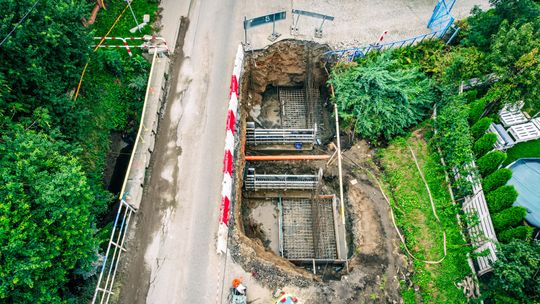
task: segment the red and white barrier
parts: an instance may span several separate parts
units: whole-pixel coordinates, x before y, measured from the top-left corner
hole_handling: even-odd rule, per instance
[[[232,196],[234,180],[233,181],[234,161],[234,148],[235,142],[234,138],[238,108],[238,104],[239,86],[238,81],[241,75],[244,53],[242,46],[240,45],[237,50],[232,77],[231,78],[230,86],[229,103],[227,116],[225,145],[223,165],[222,199],[221,200],[219,224],[217,243],[217,253],[225,253],[227,249],[228,228],[231,206],[233,200]]]
[[[101,44],[97,46],[100,48],[125,48],[127,51],[130,57],[132,57],[132,53],[130,48],[141,48],[143,49],[158,48],[162,50],[164,49],[169,54],[169,50],[166,42],[164,38],[153,35],[145,35],[142,37],[93,37],[94,40],[121,40],[123,43],[123,45],[105,45]],[[128,45],[128,40],[132,41],[135,40],[140,40],[146,42],[140,45]]]

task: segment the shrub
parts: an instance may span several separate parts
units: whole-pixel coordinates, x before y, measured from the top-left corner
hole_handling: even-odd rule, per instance
[[[486,176],[494,172],[507,157],[506,153],[499,151],[492,151],[481,157],[477,161],[477,165],[479,172],[482,176]]]
[[[467,119],[467,109],[462,98],[458,96],[452,96],[449,102],[443,106],[435,121],[435,128],[439,131],[433,141],[441,148],[442,156],[446,162],[447,170],[455,170],[457,177],[452,184],[456,189],[456,197],[462,197],[472,193],[472,183],[466,178],[472,175],[473,179],[476,179],[476,172],[470,171],[470,164],[474,159],[472,151],[472,142],[470,134],[470,128]]]
[[[482,182],[483,190],[486,192],[490,192],[506,184],[508,181],[512,176],[512,172],[511,170],[506,168],[502,168],[487,176]]]
[[[487,103],[486,99],[482,98],[482,99],[476,101],[469,104],[469,113],[468,120],[470,124],[472,124],[476,123],[483,113],[485,109]]]
[[[532,234],[534,230],[534,228],[529,226],[517,226],[519,227],[512,228],[501,232],[498,236],[498,240],[503,243],[508,243],[514,239],[525,240],[529,240],[532,238]]]
[[[478,140],[488,129],[490,125],[493,121],[492,119],[488,117],[484,117],[475,123],[471,128],[471,133],[474,139],[474,140]]]
[[[494,227],[496,231],[502,231],[507,228],[515,226],[521,222],[525,217],[527,212],[525,208],[516,206],[509,208],[495,214],[492,218]]]
[[[493,150],[494,145],[496,142],[497,138],[495,134],[493,133],[489,133],[485,134],[476,141],[473,147],[473,152],[475,153],[476,157],[480,157]]]
[[[356,65],[343,65],[333,70],[329,82],[334,86],[339,115],[345,125],[353,126],[356,133],[365,138],[374,141],[382,138],[386,140],[405,133],[409,127],[415,125],[426,117],[435,99],[432,87],[432,81],[415,66],[401,66],[398,61],[392,58],[392,52],[385,52],[376,56],[369,56],[362,60]]]
[[[517,191],[515,189],[513,185],[506,185],[508,186],[503,186],[487,194],[486,199],[489,209],[492,213],[496,213],[508,208],[512,206],[516,199],[518,195]]]

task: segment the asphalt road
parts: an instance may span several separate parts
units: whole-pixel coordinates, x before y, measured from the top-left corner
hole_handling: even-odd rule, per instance
[[[200,0],[189,4],[166,1],[162,4],[169,13],[187,7],[189,11],[189,25],[184,38],[181,31],[177,43],[176,57],[173,62],[172,82],[165,116],[161,124],[156,145],[150,179],[138,215],[135,235],[126,258],[126,266],[119,303],[215,303],[220,291],[218,272],[220,264],[215,248],[215,237],[217,229],[222,176],[222,163],[225,133],[225,124],[228,101],[228,80],[232,72],[234,55],[238,46],[241,23],[230,20],[241,20],[236,11],[237,0]],[[170,18],[173,27],[176,19]]]

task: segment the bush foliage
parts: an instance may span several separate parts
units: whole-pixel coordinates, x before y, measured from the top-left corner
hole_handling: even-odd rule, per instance
[[[497,259],[493,265],[493,275],[489,281],[489,288],[486,294],[496,299],[496,303],[509,303],[509,301],[501,301],[502,298],[509,299],[515,303],[535,303],[534,299],[540,298],[540,277],[537,272],[540,266],[540,243],[513,239],[507,244],[499,244],[498,248]]]
[[[494,143],[495,145],[497,139],[496,135],[493,133],[488,133],[483,135],[474,143],[473,150],[477,158],[484,156],[487,153],[494,149]]]
[[[475,124],[480,118],[484,112],[485,108],[487,104],[487,99],[483,98],[469,104],[469,115],[468,120],[471,125]]]
[[[516,206],[502,210],[501,212],[497,213],[492,216],[493,223],[495,230],[499,232],[504,230],[510,227],[513,227],[517,225],[522,222],[525,217],[527,212],[525,208]]]
[[[467,120],[467,110],[465,106],[464,100],[456,96],[440,110],[435,122],[435,126],[438,132],[434,142],[440,147],[447,166],[446,170],[450,172],[456,169],[458,174],[452,185],[456,188],[458,197],[462,197],[470,193],[472,189],[472,184],[468,181],[466,177],[472,175],[476,180],[476,173],[470,171],[470,165],[474,159],[472,151],[472,144],[469,126]]]
[[[501,164],[507,157],[506,153],[499,151],[492,151],[481,157],[477,161],[477,166],[480,174],[484,177],[494,172]]]
[[[89,186],[88,181],[78,161],[66,151],[66,144],[60,141],[52,141],[47,135],[26,131],[10,137],[4,136],[0,145],[0,194],[3,199],[0,209],[0,246],[2,250],[0,257],[0,299],[15,303],[29,303],[38,299],[43,303],[61,303],[63,287],[73,275],[92,272],[93,263],[97,258],[97,241],[94,236],[95,232],[95,215],[104,209],[108,197],[101,197]]]
[[[500,242],[504,243],[508,243],[515,239],[519,240],[523,240],[530,241],[532,237],[532,234],[534,230],[534,228],[530,226],[520,226],[513,228],[500,232],[497,237]]]
[[[388,140],[397,135],[404,134],[408,128],[417,123],[425,117],[433,102],[434,98],[431,81],[417,67],[402,65],[396,60],[392,58],[392,52],[386,52],[377,56],[369,56],[365,59],[360,60],[358,64],[338,66],[332,72],[329,82],[334,86],[339,113],[346,125],[352,126],[357,134],[372,141],[376,141],[381,138]]]
[[[496,213],[508,208],[512,206],[516,199],[518,194],[513,185],[507,185],[498,188],[495,190],[487,194],[486,199],[489,208],[492,213]]]
[[[511,170],[506,168],[502,168],[489,175],[483,179],[482,184],[484,192],[490,192],[504,185],[509,181],[512,176],[512,172]]]
[[[484,117],[475,123],[471,128],[471,133],[473,137],[474,140],[478,140],[480,137],[484,135],[493,121],[494,120],[488,117]]]

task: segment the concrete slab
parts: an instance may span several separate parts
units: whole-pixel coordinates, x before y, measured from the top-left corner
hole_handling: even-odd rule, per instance
[[[277,40],[294,38],[305,40],[312,40],[330,44],[334,48],[344,48],[365,45],[375,42],[384,31],[388,31],[384,41],[395,41],[430,32],[427,27],[427,23],[437,3],[437,0],[355,0],[327,1],[305,0],[283,1],[250,1],[244,0],[244,15],[251,18],[275,12],[287,11],[287,20],[276,22],[276,31],[282,35]],[[291,12],[293,8],[334,16],[334,21],[326,21],[322,29],[323,33],[322,39],[315,38],[315,29],[320,26],[321,20],[304,16],[300,17],[298,25],[299,29],[299,35],[293,36],[290,30],[293,21]],[[272,24],[267,24],[248,30],[248,39],[253,49],[263,48],[270,43],[267,38],[272,32]],[[452,14],[457,19],[467,17],[473,7],[477,5],[484,9],[489,7],[489,0],[456,1]]]

